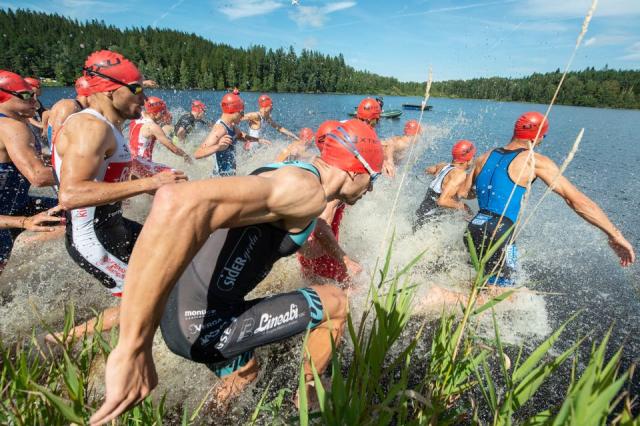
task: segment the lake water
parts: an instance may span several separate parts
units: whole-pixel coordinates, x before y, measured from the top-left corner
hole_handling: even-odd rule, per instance
[[[625,344],[624,368],[637,360],[640,347],[640,271],[637,265],[622,270],[601,232],[583,222],[558,196],[548,196],[518,240],[521,253],[521,282],[535,293],[518,294],[514,300],[497,309],[504,340],[531,348],[580,308],[584,311],[570,327],[560,346],[566,346],[585,333],[596,341],[613,325],[612,349]],[[409,230],[414,211],[425,193],[429,180],[423,173],[425,165],[449,160],[451,145],[459,138],[474,140],[480,152],[508,143],[516,117],[527,110],[545,111],[544,105],[471,100],[432,99],[433,110],[424,113],[423,124],[427,130],[416,148],[415,161],[411,162],[394,217],[389,216],[400,179],[385,180],[355,206],[348,209],[340,236],[347,252],[361,262],[370,275],[385,243],[382,236],[389,220],[397,232],[394,261],[400,266],[427,248],[424,259],[415,269],[413,280],[421,284],[415,308],[418,313],[429,311],[419,303],[434,284],[463,292],[473,274],[461,239],[466,225],[459,217],[445,220],[413,234]],[[561,163],[569,152],[581,127],[586,130],[579,150],[565,175],[602,207],[636,249],[640,248],[639,185],[640,143],[640,111],[555,106],[550,116],[550,132],[538,151]],[[3,298],[1,335],[6,337],[27,332],[37,322],[32,313],[34,305],[54,324],[61,324],[61,306],[69,300],[78,304],[78,316],[83,317],[112,303],[105,290],[71,262],[60,240],[39,245],[18,244],[9,266],[0,280]],[[296,133],[302,126],[315,128],[326,119],[345,119],[362,96],[344,95],[272,94],[275,120]],[[170,401],[198,402],[214,380],[203,369],[169,354],[157,338],[156,349],[162,391],[171,389]],[[269,372],[252,391],[258,396],[270,378],[278,376],[285,386],[298,366],[287,359],[299,356],[297,341],[264,349],[260,360]],[[220,113],[221,92],[152,90],[147,93],[165,98],[175,119],[190,106],[191,99],[200,99],[209,106],[207,117],[214,120]],[[265,294],[301,286],[301,279],[295,258],[281,260],[269,277],[254,294]],[[278,133],[270,129],[265,135],[275,146],[251,151],[238,150],[241,174],[271,160],[287,144]],[[212,167],[211,157],[189,167],[159,146],[153,158],[185,170],[191,179],[206,178]],[[399,120],[382,120],[377,130],[381,138],[401,134],[406,119],[418,119],[419,111],[405,111]],[[142,220],[151,200],[146,195],[126,203],[127,214]],[[45,88],[42,101],[49,106],[61,97],[72,97],[72,89]],[[385,109],[400,109],[402,103],[419,103],[421,99],[386,96]],[[247,111],[255,110],[259,93],[243,93]],[[564,387],[560,378],[559,387],[542,392],[546,399],[562,398]],[[534,206],[546,187],[540,182],[534,185],[530,206]],[[204,135],[204,130],[191,136],[186,148],[193,152]],[[251,407],[251,396],[247,396],[247,407],[237,415],[243,417]],[[366,273],[360,280],[369,282]]]

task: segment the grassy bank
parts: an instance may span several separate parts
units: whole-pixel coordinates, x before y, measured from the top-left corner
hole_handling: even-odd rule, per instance
[[[607,358],[608,334],[592,347],[589,359],[578,359],[578,351],[586,342],[580,339],[559,351],[556,347],[566,329],[572,327],[571,318],[534,349],[525,354],[522,348],[504,347],[494,316],[494,337],[482,339],[477,332],[478,318],[491,315],[497,303],[506,303],[511,291],[482,303],[477,301],[487,278],[481,272],[492,251],[480,257],[472,255],[477,272],[467,302],[446,313],[436,323],[423,321],[416,330],[408,328],[416,286],[411,280],[411,271],[419,256],[403,268],[391,270],[391,247],[370,290],[366,308],[356,317],[350,314],[346,332],[351,343],[348,349],[334,350],[329,378],[314,377],[316,395],[306,395],[302,370],[299,377],[300,413],[292,411],[291,397],[295,389],[267,389],[247,423],[256,424],[388,424],[476,424],[509,425],[515,423],[529,425],[593,424],[640,425],[640,420],[631,416],[631,397],[624,390],[632,372],[619,370],[620,349]],[[0,342],[1,361],[0,386],[0,424],[84,424],[103,399],[100,390],[103,363],[117,337],[113,334],[61,344],[59,356],[43,358],[38,352],[35,338],[9,347]],[[160,394],[120,417],[117,424],[200,424],[199,408],[191,412],[181,409],[167,411]],[[532,410],[531,401],[549,379],[560,373],[560,367],[570,367],[562,402]],[[73,327],[74,310],[70,306],[65,315],[65,334]],[[318,400],[319,410],[310,412],[311,400]]]

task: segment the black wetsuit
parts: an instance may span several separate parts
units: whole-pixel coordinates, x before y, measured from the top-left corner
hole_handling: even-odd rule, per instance
[[[208,121],[201,119],[196,119],[191,112],[184,114],[180,116],[174,127],[174,134],[177,134],[178,129],[183,128],[185,131],[185,136],[192,132],[197,123],[202,124],[208,127],[211,125]]]
[[[277,260],[295,253],[304,243],[315,227],[315,219],[301,232],[293,235],[271,223],[258,224],[229,229],[219,229],[212,234],[187,267],[170,294],[161,322],[162,336],[172,352],[196,362],[207,364],[212,371],[221,376],[231,373],[247,363],[252,356],[252,349],[261,346],[282,340],[316,326],[323,320],[323,310],[320,298],[313,289],[307,288],[263,298],[246,300],[245,296],[255,288],[269,273]],[[291,162],[271,164],[251,173],[256,174],[291,165],[303,168],[319,176],[318,171],[308,163]]]

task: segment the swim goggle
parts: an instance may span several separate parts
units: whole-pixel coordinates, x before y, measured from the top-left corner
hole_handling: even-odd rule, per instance
[[[381,173],[375,172],[363,156],[360,154],[351,138],[344,128],[339,125],[335,130],[340,134],[335,136],[333,133],[329,133],[325,136],[329,137],[338,142],[345,147],[348,151],[352,153],[359,162],[364,166],[365,170],[369,173],[370,177],[370,184],[372,187],[374,183],[381,175]]]
[[[88,74],[93,76],[97,76],[108,80],[112,82],[126,87],[130,90],[132,94],[137,95],[143,93],[143,85],[136,83],[132,83],[128,84],[121,81],[112,77],[87,67],[83,67],[82,70]]]
[[[24,101],[28,101],[32,99],[34,99],[35,93],[30,91],[25,91],[19,92],[8,90],[0,87],[0,91],[7,93],[19,98]]]

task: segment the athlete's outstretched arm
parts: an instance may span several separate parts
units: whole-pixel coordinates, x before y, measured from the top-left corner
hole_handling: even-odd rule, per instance
[[[631,264],[635,261],[635,253],[633,248],[623,235],[613,224],[601,208],[593,201],[578,189],[566,178],[560,175],[560,171],[556,164],[547,157],[536,153],[535,170],[536,176],[541,178],[552,190],[562,197],[569,206],[581,217],[586,221],[600,229],[608,236],[610,245],[620,260],[621,266],[627,266]]]
[[[45,166],[37,154],[34,148],[34,138],[31,131],[25,123],[19,122],[13,122],[6,126],[6,137],[2,139],[11,160],[19,170],[33,186],[38,187],[53,186],[55,182],[52,168]]]
[[[266,118],[266,120],[271,126],[279,132],[297,141],[299,140],[299,137],[292,132],[285,128],[281,125],[279,123],[275,122],[271,116],[270,116]]]
[[[162,316],[167,298],[180,275],[212,232],[216,229],[283,220],[299,220],[300,231],[325,208],[324,193],[316,177],[306,171],[290,168],[282,168],[268,177],[255,176],[219,178],[162,187],[157,193],[150,213],[135,246],[128,266],[120,317],[121,330],[118,343],[108,358],[105,373],[106,401],[91,419],[91,424],[102,424],[109,421],[146,397],[158,383],[151,351],[153,337]]]
[[[110,182],[94,181],[102,163],[109,152],[115,149],[115,140],[112,130],[104,123],[96,119],[86,123],[70,122],[63,129],[63,135],[68,138],[60,172],[60,181],[59,201],[65,210],[70,210],[85,207],[102,205],[122,200],[143,193],[154,191],[166,184],[186,180],[186,176],[182,172],[174,171],[168,171],[162,172],[152,177],[134,180],[124,180],[120,182]],[[127,178],[130,170],[123,170]]]
[[[162,128],[158,124],[154,123],[150,123],[149,128],[149,134],[155,137],[157,141],[158,141],[170,151],[174,154],[182,157],[186,161],[190,163],[192,161],[188,154],[171,142],[167,136]]]

